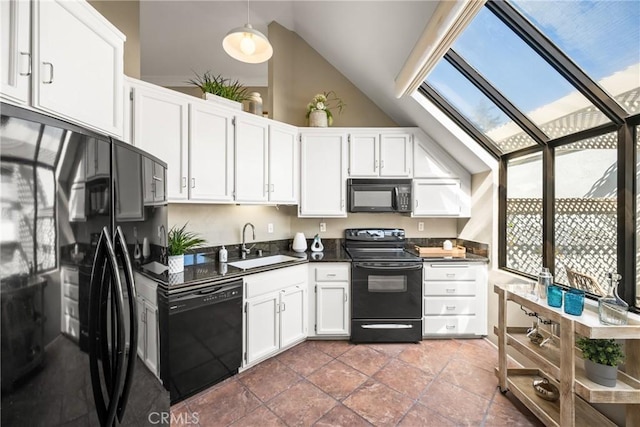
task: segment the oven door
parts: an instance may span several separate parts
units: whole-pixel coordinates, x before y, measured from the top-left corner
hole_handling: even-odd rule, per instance
[[[353,262],[352,267],[352,319],[418,319],[422,317],[422,262],[417,263],[411,262]]]

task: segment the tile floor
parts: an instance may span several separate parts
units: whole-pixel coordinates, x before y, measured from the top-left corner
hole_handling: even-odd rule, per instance
[[[172,407],[172,425],[220,426],[462,426],[542,426],[531,413],[508,394],[504,396],[498,390],[493,370],[497,363],[497,350],[487,340],[469,340],[426,340],[418,344],[352,344],[347,341],[308,341],[233,377]]]

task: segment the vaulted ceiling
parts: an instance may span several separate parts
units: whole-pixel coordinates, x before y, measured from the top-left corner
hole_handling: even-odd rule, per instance
[[[472,142],[464,134],[445,126],[411,97],[407,96],[397,99],[394,95],[394,81],[437,6],[437,1],[407,1],[397,0],[375,1],[253,1],[249,5],[249,23],[266,35],[268,23],[275,21],[287,28],[294,31],[401,126],[419,126],[473,174],[489,169],[490,161],[477,155]],[[222,49],[221,40],[228,31],[247,22],[247,1],[140,1],[141,79],[164,86],[180,86],[193,76],[193,70],[200,72],[211,70],[216,74],[239,79],[243,84],[251,86],[267,86],[267,64],[244,64],[229,57]]]

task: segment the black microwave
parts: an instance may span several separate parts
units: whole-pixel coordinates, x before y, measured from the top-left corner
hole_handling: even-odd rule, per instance
[[[348,203],[348,212],[390,212],[407,213],[411,212],[412,190],[412,179],[348,179],[347,183]]]

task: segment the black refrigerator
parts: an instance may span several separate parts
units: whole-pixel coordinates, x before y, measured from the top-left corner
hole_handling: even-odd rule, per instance
[[[1,424],[5,426],[44,425],[140,425],[159,424],[169,412],[169,396],[159,380],[138,357],[138,320],[135,279],[142,263],[154,261],[166,264],[165,254],[167,218],[166,193],[166,163],[126,143],[38,113],[6,104],[0,104],[0,142],[1,202],[0,271],[2,369]]]

